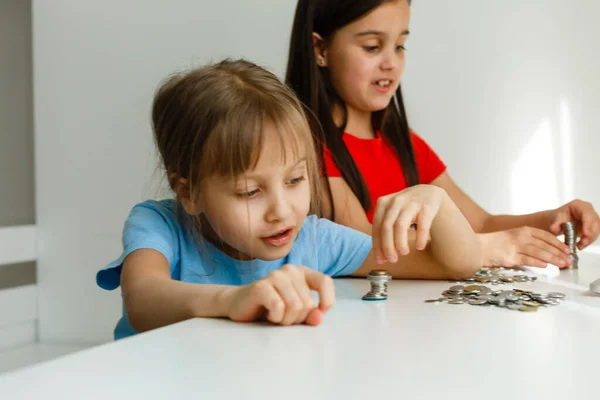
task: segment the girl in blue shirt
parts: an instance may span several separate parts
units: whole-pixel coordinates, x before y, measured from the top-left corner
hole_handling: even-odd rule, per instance
[[[301,324],[318,325],[336,300],[331,276],[363,276],[382,265],[396,278],[446,279],[471,276],[481,265],[480,243],[464,217],[443,190],[432,186],[420,185],[381,199],[377,205],[373,227],[373,237],[317,217],[322,184],[312,134],[301,104],[290,90],[271,73],[249,62],[227,60],[171,77],[156,92],[152,110],[152,123],[155,140],[175,199],[140,203],[134,207],[125,223],[122,255],[97,274],[97,283],[108,291],[121,287],[125,311],[114,332],[117,339],[194,317],[225,317],[235,321],[251,321],[262,319],[281,325]],[[311,291],[318,292],[319,302],[315,302]]]

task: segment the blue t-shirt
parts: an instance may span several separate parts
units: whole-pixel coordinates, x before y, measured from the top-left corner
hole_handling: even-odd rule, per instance
[[[169,262],[172,279],[187,282],[204,284],[245,285],[265,277],[271,272],[287,264],[302,265],[321,272],[332,277],[352,274],[361,266],[372,247],[371,237],[363,233],[312,215],[307,217],[288,255],[278,260],[266,261],[256,259],[249,261],[236,260],[223,253],[206,240],[197,241],[178,217],[176,199],[157,201],[148,201],[138,204],[134,207],[125,223],[122,238],[124,251],[120,257],[98,272],[96,278],[97,283],[102,289],[113,290],[119,287],[121,271],[124,259],[133,252],[140,249],[153,249],[163,254]],[[119,321],[114,332],[115,340],[138,333],[129,324],[124,306],[123,316]]]

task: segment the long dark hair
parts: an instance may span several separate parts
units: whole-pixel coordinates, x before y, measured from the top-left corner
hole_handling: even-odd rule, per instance
[[[317,33],[327,42],[332,39],[337,30],[369,13],[388,0],[299,0],[296,9],[290,43],[286,82],[296,93],[299,98],[314,114],[319,121],[309,120],[316,139],[322,168],[326,173],[323,158],[323,144],[328,148],[344,179],[359,200],[366,212],[373,207],[368,189],[361,173],[349,152],[341,136],[345,130],[347,121],[347,112],[344,102],[334,89],[326,68],[319,69],[315,59],[313,47],[313,32]],[[400,86],[395,93],[396,102],[392,100],[387,108],[373,113],[372,118],[373,125],[391,145],[400,160],[407,185],[410,186],[418,184],[419,178]],[[338,104],[343,112],[343,122],[340,127],[336,126],[332,114],[333,104]],[[331,220],[335,219],[335,210],[331,201]],[[331,190],[327,183],[327,191],[331,200]]]

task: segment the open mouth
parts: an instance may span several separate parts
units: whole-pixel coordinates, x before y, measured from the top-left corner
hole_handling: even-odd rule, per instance
[[[269,239],[275,239],[283,237],[290,233],[291,229],[288,229],[273,235],[266,237]]]
[[[384,80],[377,80],[372,83],[381,88],[386,88],[390,86],[392,82],[393,81],[386,79],[382,79]]]
[[[271,246],[275,247],[279,247],[284,246],[291,242],[292,238],[292,227],[287,229],[279,232],[270,236],[264,237],[262,239],[263,241]]]

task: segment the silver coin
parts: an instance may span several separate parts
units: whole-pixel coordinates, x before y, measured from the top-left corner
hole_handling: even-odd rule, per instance
[[[483,294],[488,295],[493,293],[493,291],[489,288],[484,286],[480,288],[480,293]]]
[[[563,299],[567,296],[563,293],[557,292],[549,292],[548,295],[548,297],[558,299]]]
[[[458,305],[459,304],[464,304],[465,302],[464,300],[460,299],[449,299],[448,302],[448,304]]]
[[[472,305],[484,305],[488,303],[488,300],[484,299],[480,299],[476,298],[478,299],[473,299],[469,300],[469,304]]]

